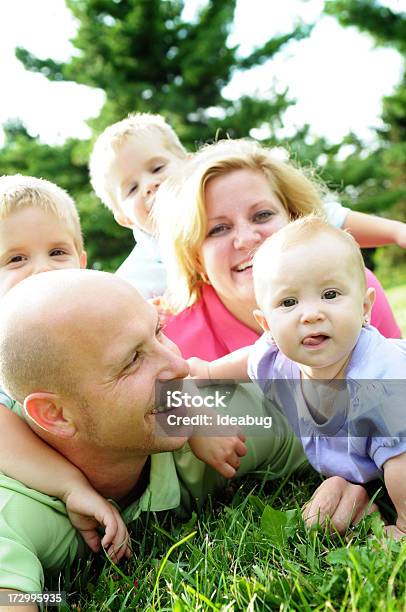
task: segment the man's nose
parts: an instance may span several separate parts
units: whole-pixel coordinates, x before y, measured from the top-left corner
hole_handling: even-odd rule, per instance
[[[158,380],[162,381],[180,378],[185,378],[189,373],[189,367],[187,361],[182,356],[179,349],[172,341],[165,337],[164,338],[163,342],[160,343],[160,356],[161,362],[158,375]]]
[[[255,227],[248,223],[243,224],[239,225],[235,228],[234,243],[234,248],[239,249],[246,249],[251,248],[255,246],[259,246],[263,239],[260,232],[257,227]]]

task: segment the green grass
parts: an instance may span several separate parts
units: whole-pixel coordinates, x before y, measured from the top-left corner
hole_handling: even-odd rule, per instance
[[[406,543],[382,544],[382,524],[375,514],[342,537],[321,531],[308,531],[302,523],[299,508],[321,481],[316,473],[310,473],[292,478],[283,483],[260,482],[245,480],[229,501],[209,502],[199,518],[194,516],[187,524],[179,524],[169,515],[162,516],[153,514],[133,524],[134,558],[118,569],[108,561],[93,560],[78,566],[69,594],[69,610],[102,611],[106,610],[173,611],[216,610],[222,611],[253,610],[372,610],[398,611],[406,609]]]
[[[298,509],[310,496],[320,482],[318,474],[310,473],[303,477],[296,476],[283,483],[259,483],[249,478],[231,495],[226,493],[222,501],[209,501],[203,513],[186,524],[178,523],[169,515],[150,514],[132,525],[134,558],[118,568],[103,558],[95,558],[77,565],[70,583],[67,609],[90,612],[129,610],[146,611],[253,611],[272,610],[365,611],[384,610],[390,612],[406,610],[406,542],[382,545],[382,525],[377,516],[363,520],[359,526],[342,537],[319,531],[308,531],[302,523]],[[406,284],[386,291],[403,333],[406,338]]]

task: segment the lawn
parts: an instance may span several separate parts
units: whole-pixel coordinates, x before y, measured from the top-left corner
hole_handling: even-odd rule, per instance
[[[307,531],[301,520],[299,509],[320,482],[319,475],[310,472],[276,483],[246,478],[240,487],[226,492],[222,500],[209,501],[204,512],[186,524],[175,523],[170,515],[163,516],[152,514],[132,526],[134,558],[118,568],[102,558],[80,564],[75,570],[68,597],[69,609],[90,611],[117,610],[157,611],[172,610],[178,612],[199,610],[238,611],[271,610],[406,611],[406,543],[382,544],[382,523],[376,514],[370,517],[342,537],[321,531]],[[406,338],[406,285],[389,289],[387,294]]]

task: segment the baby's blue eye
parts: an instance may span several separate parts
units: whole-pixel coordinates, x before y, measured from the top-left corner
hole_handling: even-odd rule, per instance
[[[331,300],[336,298],[340,294],[335,290],[328,290],[324,292],[322,296],[322,299]]]
[[[287,298],[281,302],[281,306],[285,307],[283,308],[288,308],[293,306],[297,304],[298,302],[296,298]]]

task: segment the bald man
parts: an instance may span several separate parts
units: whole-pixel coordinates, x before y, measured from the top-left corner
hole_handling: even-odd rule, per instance
[[[182,517],[203,504],[208,494],[224,487],[226,479],[192,455],[184,437],[156,435],[155,384],[185,378],[189,369],[176,346],[161,333],[156,310],[142,299],[133,287],[114,275],[88,270],[62,270],[35,275],[19,283],[3,298],[0,313],[0,380],[10,395],[18,401],[9,406],[25,419],[35,433],[80,469],[97,491],[120,504],[125,520],[134,520],[144,511],[174,510]],[[64,504],[0,473],[0,588],[21,591],[42,591],[44,571],[59,570],[83,551],[83,543],[69,521]],[[272,438],[260,436],[247,440],[247,455],[242,457],[238,475],[266,468],[269,478],[278,478],[289,473],[303,463],[303,454],[299,443],[290,432],[284,419],[277,411],[273,411]],[[334,517],[337,523],[354,515],[354,505],[365,507],[367,500],[363,488],[348,486],[340,479],[331,479],[311,503]],[[248,413],[261,416],[266,409],[253,384],[236,387],[225,412],[238,416]]]

